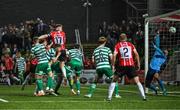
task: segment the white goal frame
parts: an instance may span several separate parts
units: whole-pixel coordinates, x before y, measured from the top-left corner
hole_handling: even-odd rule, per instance
[[[168,17],[175,14],[179,14],[180,16],[180,9],[178,10],[164,14],[152,17],[146,17],[144,22],[145,34],[145,61],[144,66],[145,64],[145,77],[146,77],[149,65],[149,22],[157,19],[165,20],[172,21],[180,21],[180,19],[176,19],[170,18]]]

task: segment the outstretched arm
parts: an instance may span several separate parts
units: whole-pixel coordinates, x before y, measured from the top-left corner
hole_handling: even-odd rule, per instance
[[[50,35],[46,34],[45,35],[41,35],[38,39],[44,39],[48,37]]]
[[[152,44],[156,51],[158,51],[161,55],[165,57],[165,56],[164,52],[153,43]]]

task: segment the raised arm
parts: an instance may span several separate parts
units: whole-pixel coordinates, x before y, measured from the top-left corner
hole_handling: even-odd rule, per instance
[[[46,34],[43,34],[45,35],[41,35],[38,39],[44,39],[48,37],[50,35]]]
[[[165,56],[164,52],[153,43],[152,44],[155,50],[159,52],[161,55],[165,57]]]

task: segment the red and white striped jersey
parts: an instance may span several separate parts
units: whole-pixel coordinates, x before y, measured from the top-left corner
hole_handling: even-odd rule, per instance
[[[52,40],[53,44],[60,44],[61,46],[61,50],[65,50],[65,46],[66,40],[65,32],[61,31],[62,32],[58,31],[54,31],[50,33],[50,36]]]
[[[119,61],[117,62],[119,62],[119,66],[135,66],[133,56],[133,51],[135,48],[133,44],[129,42],[123,41],[124,42],[120,42],[115,45],[115,48],[114,53],[116,53],[118,57]]]

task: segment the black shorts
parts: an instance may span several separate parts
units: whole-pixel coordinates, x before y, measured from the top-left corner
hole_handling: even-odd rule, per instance
[[[151,69],[150,67],[149,70],[148,70],[145,82],[146,83],[146,87],[149,86],[152,81],[154,77],[154,74],[159,72],[159,71]]]
[[[30,72],[33,73],[35,73],[35,70],[37,65],[35,65],[31,64],[30,68]]]
[[[134,66],[123,66],[125,67],[121,66],[117,66],[119,67],[116,67],[116,70],[114,74],[119,76],[120,77],[125,76],[123,75],[127,75],[128,78],[131,79],[139,75],[136,74],[136,70]]]
[[[66,61],[66,50],[61,50],[61,54],[58,59],[60,60],[58,61]]]

